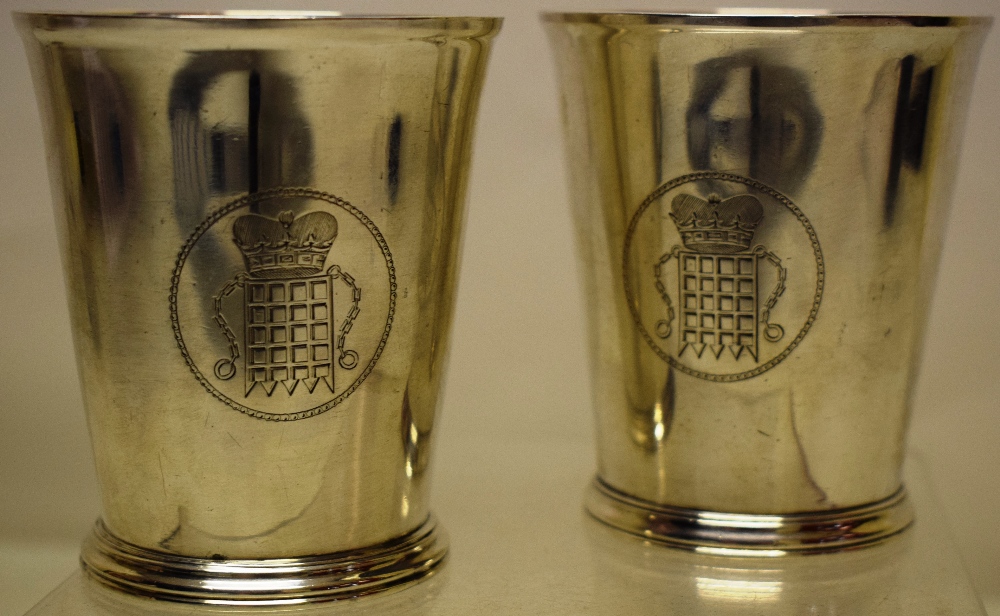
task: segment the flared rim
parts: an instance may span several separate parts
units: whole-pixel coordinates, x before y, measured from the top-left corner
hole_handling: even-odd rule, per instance
[[[162,12],[154,11],[97,11],[93,12],[15,11],[11,13],[14,22],[21,28],[38,28],[48,30],[70,30],[90,28],[137,28],[148,27],[157,29],[170,28],[255,29],[342,25],[346,27],[368,28],[382,26],[423,30],[484,32],[488,36],[499,31],[504,18],[487,16],[379,14],[351,14],[334,11],[256,10],[227,10],[223,11]]]
[[[981,15],[951,15],[852,13],[831,13],[800,11],[774,12],[770,11],[758,12],[752,9],[744,11],[696,12],[684,13],[622,12],[542,12],[540,16],[543,22],[559,24],[592,23],[596,24],[629,26],[638,25],[678,25],[737,26],[761,28],[772,27],[785,27],[810,28],[836,26],[869,27],[901,26],[916,27],[991,27],[993,17]]]
[[[386,14],[353,14],[336,11],[296,10],[234,10],[212,11],[112,11],[67,12],[59,11],[13,11],[12,15],[31,18],[96,19],[194,20],[245,21],[266,21],[270,20],[287,21],[346,20],[350,21],[377,20],[387,21],[498,20],[502,21],[502,17],[484,16]]]

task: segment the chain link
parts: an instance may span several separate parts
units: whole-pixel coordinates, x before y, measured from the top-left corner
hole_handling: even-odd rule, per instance
[[[341,326],[337,342],[337,349],[339,353],[338,362],[342,368],[350,370],[357,366],[358,360],[357,351],[345,349],[347,336],[353,327],[353,323],[360,312],[361,290],[352,276],[344,271],[337,265],[333,265],[327,270],[333,280],[341,279],[352,289],[352,306]]]
[[[667,314],[667,318],[657,322],[656,327],[656,333],[662,339],[668,338],[672,332],[672,328],[671,324],[675,315],[671,300],[661,277],[663,268],[671,258],[678,259],[681,249],[679,245],[675,245],[670,252],[664,254],[654,266],[654,271],[657,289],[666,306]]]
[[[235,361],[240,355],[239,345],[236,338],[223,315],[223,300],[230,295],[237,289],[245,286],[245,282],[248,277],[247,273],[241,273],[225,285],[218,295],[214,296],[215,312],[214,319],[229,342],[230,359],[222,358],[214,366],[215,376],[222,380],[228,380],[236,374]]]
[[[775,266],[778,274],[778,279],[775,287],[765,304],[761,313],[761,322],[765,325],[764,338],[771,342],[778,342],[784,335],[784,330],[780,325],[769,323],[770,312],[786,288],[787,269],[783,267],[780,258],[761,245],[756,245],[752,252],[757,258],[765,258]]]

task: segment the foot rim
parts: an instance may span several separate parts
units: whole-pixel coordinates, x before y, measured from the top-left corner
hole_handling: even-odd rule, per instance
[[[867,505],[823,511],[765,515],[716,512],[658,504],[631,496],[618,490],[596,477],[588,490],[586,504],[587,512],[599,521],[612,527],[649,540],[702,553],[727,556],[774,557],[796,554],[824,553],[858,548],[882,542],[908,528],[913,523],[913,513],[904,487],[887,498]]]
[[[84,571],[99,582],[127,593],[162,600],[190,603],[225,605],[277,605],[309,603],[351,598],[392,589],[401,589],[431,575],[443,561],[447,553],[447,537],[431,516],[422,525],[406,535],[369,547],[350,551],[294,558],[224,560],[188,557],[139,547],[114,536],[100,519],[82,548],[81,561]]]

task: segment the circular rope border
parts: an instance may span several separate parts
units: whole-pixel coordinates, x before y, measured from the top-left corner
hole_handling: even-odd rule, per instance
[[[825,281],[825,265],[817,234],[803,212],[789,199],[781,193],[758,181],[733,174],[718,172],[697,172],[678,177],[658,187],[645,199],[631,219],[626,233],[623,254],[623,283],[628,307],[635,323],[646,342],[658,356],[671,366],[686,374],[714,382],[732,382],[744,380],[757,376],[771,369],[788,356],[798,345],[808,332],[816,318],[822,298]],[[784,350],[767,362],[751,370],[734,374],[712,374],[693,369],[683,364],[660,348],[652,338],[642,323],[637,304],[629,282],[630,256],[633,235],[640,219],[651,204],[672,189],[687,183],[705,179],[723,180],[743,184],[771,196],[790,210],[804,227],[810,239],[817,265],[817,285],[812,306],[806,322],[798,334]]]
[[[385,239],[377,227],[366,214],[345,200],[330,194],[307,188],[276,188],[244,196],[211,213],[195,230],[185,243],[177,257],[171,280],[169,300],[171,321],[175,339],[187,365],[201,384],[215,397],[232,408],[250,416],[271,421],[291,421],[316,416],[336,406],[354,392],[371,373],[387,342],[394,317],[397,287],[393,259]],[[281,197],[304,197],[325,201],[348,212],[362,223],[376,240],[384,256],[389,274],[390,292],[388,316],[384,331],[374,355],[360,376],[344,391],[328,402],[308,410],[285,414],[268,413],[247,407],[234,401],[215,388],[202,374],[189,354],[182,337],[177,308],[177,299],[182,269],[190,252],[203,234],[217,222],[234,211],[251,204]]]

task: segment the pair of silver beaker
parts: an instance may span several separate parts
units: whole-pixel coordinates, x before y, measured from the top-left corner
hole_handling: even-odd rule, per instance
[[[421,579],[442,563],[447,545],[428,508],[428,464],[452,314],[473,126],[488,53],[501,19],[473,17],[345,17],[329,14],[19,14],[42,111],[79,368],[104,505],[102,518],[82,551],[85,570],[110,586],[158,598],[209,603],[283,603],[357,596]],[[636,535],[709,553],[768,556],[845,549],[876,543],[905,529],[913,520],[900,479],[906,419],[978,50],[990,23],[988,18],[770,15],[545,14],[559,71],[574,217],[584,276],[598,437],[598,471],[586,505],[595,518]]]

